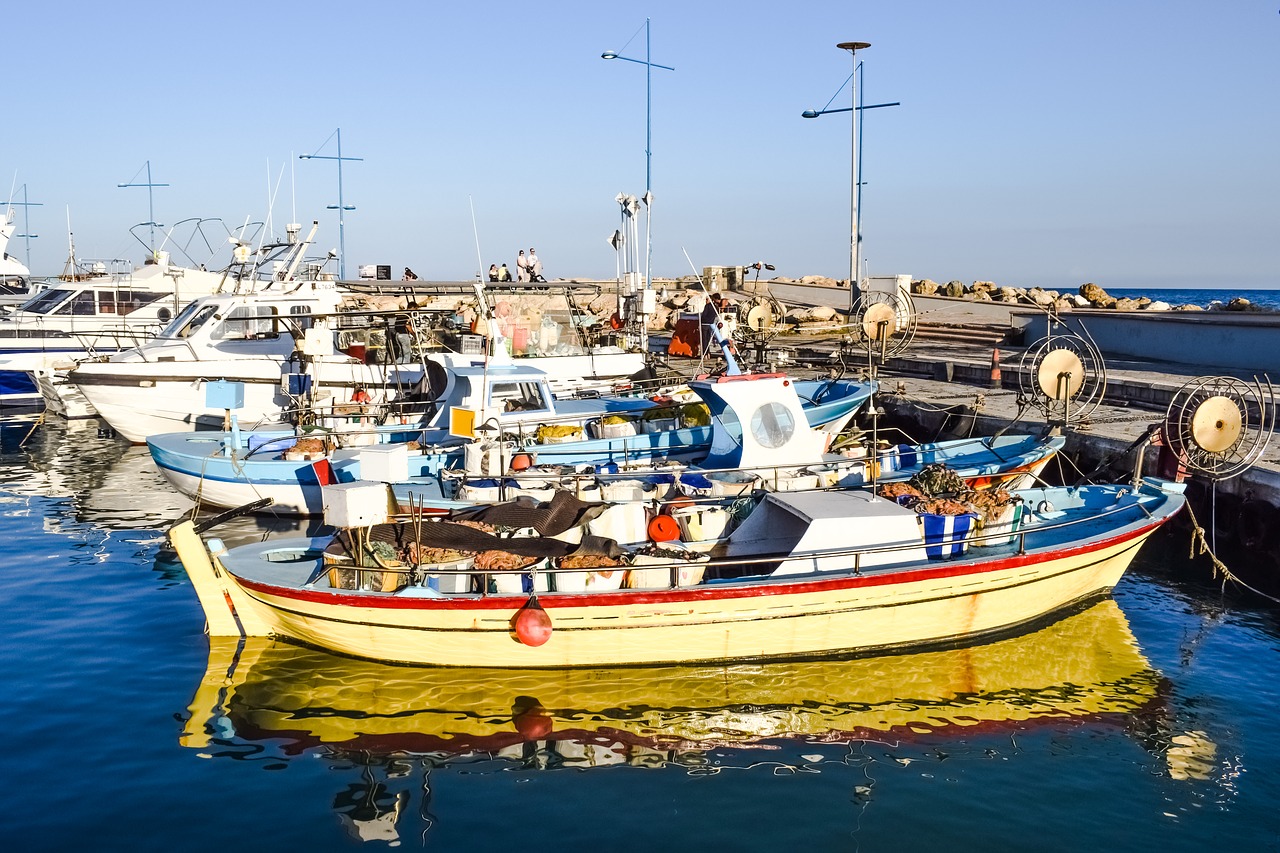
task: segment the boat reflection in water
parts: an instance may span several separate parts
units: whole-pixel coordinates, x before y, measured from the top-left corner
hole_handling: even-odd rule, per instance
[[[333,804],[356,839],[394,839],[394,825],[404,811],[409,792],[393,793],[388,786],[420,760],[425,771],[462,763],[471,774],[489,769],[540,769],[676,765],[692,772],[718,772],[740,756],[744,764],[819,761],[823,758],[793,751],[866,741],[886,743],[1024,731],[1040,723],[1059,725],[1076,718],[1134,733],[1147,749],[1167,756],[1170,775],[1193,774],[1206,743],[1176,753],[1177,740],[1158,735],[1163,679],[1144,658],[1116,601],[1107,598],[1030,634],[973,647],[869,658],[725,666],[535,671],[401,667],[347,658],[263,638],[213,639],[207,673],[193,700],[180,742],[208,757],[235,757],[264,749],[284,759],[317,753],[361,768],[362,780],[339,794]],[[387,781],[374,781],[375,768]]]

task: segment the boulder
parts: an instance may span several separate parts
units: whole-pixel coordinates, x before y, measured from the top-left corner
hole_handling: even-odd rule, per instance
[[[1150,301],[1144,306],[1144,310],[1151,311],[1167,311],[1171,310],[1171,306],[1169,303],[1162,301]]]
[[[971,292],[975,294],[980,293],[992,293],[1000,289],[994,282],[988,281],[973,281],[971,288]]]
[[[959,281],[951,281],[946,285],[945,292],[947,296],[959,298],[965,296],[965,288],[963,283]]]
[[[1172,309],[1175,311],[1201,311],[1205,310],[1202,306],[1194,304],[1179,304]]]
[[[1122,297],[1114,301],[1113,310],[1124,311],[1131,311],[1138,310],[1140,306],[1136,300],[1128,297]]]
[[[1060,296],[1051,303],[1053,310],[1060,313],[1073,311],[1075,307],[1075,301],[1069,296],[1066,297]]]
[[[939,288],[939,284],[929,279],[912,281],[912,292],[919,295],[933,295],[937,293]]]
[[[823,276],[809,275],[803,276],[800,280],[800,284],[834,287],[838,286],[836,280]]]
[[[1247,299],[1243,297],[1234,297],[1225,305],[1225,310],[1229,311],[1244,312],[1256,312],[1262,310]]]
[[[1070,294],[1063,298],[1071,299],[1075,307],[1085,308],[1092,306],[1088,299],[1079,294]]]
[[[1019,302],[1024,294],[1019,288],[1005,287],[1000,287],[998,293],[998,298],[1000,302],[1013,303]]]
[[[1101,287],[1092,282],[1081,285],[1078,292],[1082,296],[1092,304],[1098,307],[1107,307],[1104,303],[1108,303],[1111,298],[1102,287]]]
[[[1042,306],[1048,306],[1054,304],[1057,298],[1056,294],[1046,291],[1039,287],[1035,287],[1027,291],[1026,295],[1029,300],[1035,304]]]
[[[836,309],[828,306],[815,306],[808,310],[808,321],[819,322],[828,322],[834,319],[838,313]]]

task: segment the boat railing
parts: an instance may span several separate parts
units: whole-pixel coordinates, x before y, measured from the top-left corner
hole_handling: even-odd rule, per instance
[[[901,570],[903,563],[884,563],[865,569],[862,564],[863,558],[874,555],[916,552],[930,545],[922,531],[920,539],[862,547],[838,548],[770,554],[714,557],[704,553],[690,552],[690,558],[651,561],[644,564],[643,569],[670,569],[674,572],[695,564],[705,569],[776,566],[782,563],[795,564],[826,562],[833,559],[848,558],[853,562],[844,570],[859,575],[868,572]],[[1024,527],[1012,534],[1015,554],[1024,555],[1028,552],[1027,538],[1088,524],[1095,526],[1098,520],[1126,513],[1134,515],[1136,520],[1155,518],[1138,496],[1125,486],[1115,490],[1115,505],[1086,513],[1080,512],[1062,520],[1044,520],[1030,528]],[[542,559],[521,568],[479,570],[473,567],[449,569],[430,564],[396,567],[395,571],[413,573],[478,575],[482,577],[481,596],[494,594],[488,592],[490,576],[530,573],[554,575],[587,571],[618,570],[623,571],[636,567],[629,565],[591,569],[556,566],[551,559]],[[716,585],[742,581],[754,585],[764,582],[790,582],[827,577],[840,570],[814,568],[807,571],[796,571],[781,575],[748,575],[712,580]],[[995,533],[972,535],[965,540],[970,544],[993,540],[1009,540],[1012,536],[1007,530]],[[1055,511],[1034,509],[1028,511],[1033,515]],[[388,571],[393,569],[374,566],[361,569]]]

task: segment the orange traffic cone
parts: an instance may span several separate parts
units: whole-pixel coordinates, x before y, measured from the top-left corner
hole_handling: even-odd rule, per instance
[[[1002,385],[1002,377],[1000,363],[1000,350],[997,348],[992,351],[990,378],[990,388],[1000,388]]]

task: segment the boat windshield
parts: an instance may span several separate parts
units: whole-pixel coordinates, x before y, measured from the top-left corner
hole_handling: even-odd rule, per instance
[[[160,333],[158,337],[164,339],[174,339],[189,338],[215,314],[218,309],[218,305],[195,302],[190,304],[167,326]]]
[[[22,310],[29,313],[46,314],[52,313],[57,306],[68,299],[72,291],[60,288],[54,288],[38,294],[23,304]]]

